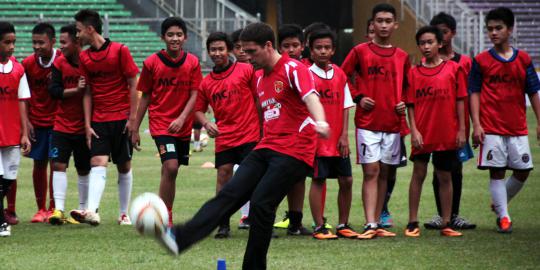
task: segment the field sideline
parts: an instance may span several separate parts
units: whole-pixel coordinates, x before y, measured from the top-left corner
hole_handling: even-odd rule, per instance
[[[398,179],[390,207],[396,226],[391,230],[399,234],[395,239],[379,239],[367,241],[341,239],[329,242],[317,241],[308,237],[287,237],[284,231],[278,231],[280,238],[273,240],[268,254],[268,269],[275,269],[434,269],[538,269],[540,265],[540,219],[538,215],[540,208],[540,173],[540,148],[535,138],[536,126],[533,114],[530,108],[528,112],[530,139],[535,169],[521,193],[511,202],[509,210],[514,222],[514,232],[510,235],[496,234],[495,217],[489,208],[488,173],[475,169],[475,161],[469,161],[464,167],[464,176],[461,214],[479,225],[476,230],[464,231],[464,237],[452,239],[439,237],[438,232],[423,230],[420,239],[404,238],[403,231],[408,215],[408,186],[413,165],[398,170]],[[67,225],[56,227],[46,224],[30,224],[29,220],[36,210],[31,177],[31,160],[23,158],[19,175],[17,202],[17,210],[21,223],[12,227],[12,237],[0,238],[0,269],[216,269],[216,259],[226,258],[228,269],[240,269],[248,232],[237,230],[238,212],[231,221],[233,227],[231,239],[223,240],[206,239],[177,258],[170,257],[160,246],[150,239],[140,237],[132,227],[121,227],[116,224],[118,209],[118,199],[115,168],[109,167],[107,185],[100,208],[103,224],[95,228],[85,225]],[[206,161],[214,161],[212,141],[201,153],[194,153],[191,157],[189,167],[182,167],[179,173],[174,211],[176,223],[186,220],[215,192],[215,169],[200,169],[201,164]],[[144,192],[158,192],[160,164],[153,141],[149,135],[141,133],[143,151],[135,154],[133,165],[134,184],[132,198]],[[353,164],[354,192],[350,223],[359,231],[364,220],[361,199],[361,168]],[[430,177],[425,181],[419,216],[421,221],[429,220],[435,212],[431,182]],[[337,182],[329,180],[326,213],[330,223],[334,226],[337,220],[336,198]],[[76,178],[74,168],[70,168],[68,175],[69,184],[65,209],[72,209],[78,205]],[[304,225],[311,225],[311,215],[306,197],[304,212]],[[287,205],[283,203],[277,213],[277,220],[282,217]],[[349,136],[352,150],[354,148],[354,133],[351,125]],[[148,125],[145,119],[141,132]]]

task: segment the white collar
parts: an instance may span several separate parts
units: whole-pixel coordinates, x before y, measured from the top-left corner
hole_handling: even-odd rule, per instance
[[[38,57],[38,59],[39,65],[43,67],[43,68],[47,68],[51,67],[54,62],[55,59],[57,55],[57,50],[53,48],[53,53],[51,58],[49,62],[45,64],[42,62],[42,58],[40,57]]]
[[[330,70],[326,71],[322,69],[314,63],[309,69],[315,74],[319,77],[325,79],[332,79],[334,75],[334,70],[331,63],[330,65],[329,63],[329,69]]]
[[[13,63],[11,59],[8,59],[8,62],[5,64],[1,64],[0,62],[0,73],[2,73],[6,74],[11,72],[13,68]]]

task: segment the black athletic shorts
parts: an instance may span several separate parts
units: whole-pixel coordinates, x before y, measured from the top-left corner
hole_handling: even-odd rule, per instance
[[[215,154],[215,168],[218,168],[223,165],[228,164],[240,164],[243,160],[253,149],[257,143],[255,142],[249,142],[233,148],[223,151],[219,152]]]
[[[177,158],[179,165],[189,165],[189,156],[190,142],[189,138],[179,138],[171,136],[154,136],[153,138],[159,153],[162,163],[168,160]]]
[[[401,137],[400,140],[401,158],[400,162],[397,166],[398,168],[402,167],[406,167],[407,165],[407,153],[406,146],[404,141],[404,137]]]
[[[63,164],[69,165],[69,161],[72,153],[74,158],[75,167],[79,170],[84,171],[88,171],[91,169],[90,162],[90,151],[87,146],[85,134],[72,134],[56,131],[52,131],[52,137],[51,144],[49,152],[49,156],[53,162],[65,163]]]
[[[194,119],[192,126],[193,129],[200,129],[198,130],[202,129],[203,125],[202,127],[202,124],[195,120]]]
[[[106,155],[111,157],[114,164],[121,164],[129,161],[132,159],[133,147],[127,132],[124,132],[127,120],[116,120],[118,121],[100,122],[92,122],[92,127],[99,138],[93,136],[92,139],[90,152],[92,157]]]
[[[352,176],[351,162],[349,157],[344,158],[340,157],[316,157],[315,159],[314,168],[312,176],[315,179],[338,178],[336,177],[341,176],[347,177]]]
[[[433,156],[432,162],[435,168],[435,169],[443,171],[452,171],[452,168],[455,167],[455,162],[459,162],[457,158],[457,154],[455,150],[450,150],[448,151],[437,151],[430,153],[426,153],[422,154],[412,155],[410,159],[414,162],[416,160],[427,162],[429,162],[431,156]]]

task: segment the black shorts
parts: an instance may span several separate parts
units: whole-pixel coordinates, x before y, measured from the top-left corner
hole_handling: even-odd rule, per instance
[[[413,162],[417,160],[428,163],[432,154],[433,157],[432,162],[436,170],[446,171],[450,172],[455,167],[455,163],[459,162],[457,158],[457,154],[455,150],[450,150],[448,151],[437,151],[430,153],[419,154],[415,155],[410,158]]]
[[[257,143],[255,142],[249,142],[233,148],[223,151],[219,152],[215,154],[215,168],[218,168],[223,165],[228,164],[240,164],[244,159],[253,149]]]
[[[75,167],[79,170],[84,171],[88,171],[91,169],[90,162],[90,151],[87,146],[86,139],[84,134],[70,134],[57,131],[53,131],[52,134],[51,148],[50,146],[49,156],[53,162],[63,163],[69,166],[69,162],[72,152],[74,159]]]
[[[203,125],[202,127],[202,124],[195,120],[194,119],[192,126],[193,129],[200,129],[198,130],[202,129]]]
[[[169,136],[154,136],[153,138],[159,153],[162,163],[168,160],[173,159],[177,159],[179,164],[184,165],[189,165],[189,153],[190,143],[189,139],[184,138],[180,138]]]
[[[316,157],[315,160],[313,174],[309,176],[311,176],[315,179],[338,178],[336,177],[340,176],[348,177],[352,176],[351,162],[349,157],[344,158],[340,157]]]
[[[117,120],[119,121],[101,122],[92,122],[92,127],[99,138],[92,137],[91,147],[90,151],[92,156],[101,156],[105,155],[111,157],[114,164],[121,164],[129,161],[132,159],[133,147],[127,132],[124,132],[127,120]]]
[[[402,167],[406,167],[407,165],[407,155],[406,146],[404,141],[404,137],[403,136],[400,138],[401,158],[400,162],[397,166],[398,168]]]

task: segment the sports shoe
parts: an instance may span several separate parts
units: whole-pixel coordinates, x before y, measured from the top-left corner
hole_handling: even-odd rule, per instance
[[[100,217],[98,213],[92,211],[86,210],[71,210],[70,214],[75,220],[81,223],[87,223],[93,226],[98,226],[100,223]]]
[[[176,238],[171,228],[164,228],[164,229],[161,235],[159,236],[156,235],[156,239],[163,247],[167,249],[168,252],[172,255],[178,255],[178,246],[175,239]]]
[[[439,230],[439,229],[443,228],[443,222],[442,217],[438,216],[440,215],[435,215],[432,219],[431,221],[424,223],[424,227],[427,229]]]
[[[477,225],[470,222],[464,218],[456,215],[457,216],[453,216],[451,220],[451,226],[453,229],[460,230],[475,229]]]
[[[248,218],[248,216],[242,216],[242,217],[239,222],[238,229],[241,229],[246,230],[250,228],[250,224]]]
[[[313,233],[313,232],[301,225],[298,227],[291,227],[287,228],[287,235],[298,236],[305,236],[312,235]]]
[[[4,209],[4,213],[5,219],[9,226],[10,225],[17,225],[19,222],[19,220],[15,212],[9,211],[8,209]]]
[[[358,237],[360,235],[358,232],[354,231],[354,229],[347,224],[344,224],[344,225],[336,227],[336,234],[338,237],[347,238],[353,239]]]
[[[283,229],[287,229],[289,227],[289,223],[290,223],[288,215],[288,211],[286,211],[285,214],[285,216],[282,221],[278,222],[277,221],[274,225],[274,228]]]
[[[418,222],[409,222],[406,227],[404,234],[408,237],[419,237],[420,235],[420,231],[419,227]]]
[[[449,226],[447,226],[440,230],[440,232],[441,236],[452,237],[459,237],[463,235],[462,233],[454,230]]]
[[[377,235],[376,228],[373,227],[369,225],[365,225],[364,229],[363,233],[362,233],[357,236],[357,239],[365,240],[374,239]]]
[[[380,220],[380,226],[382,226],[384,228],[391,228],[393,225],[393,221],[392,217],[390,213],[386,211],[384,211],[381,213]]]
[[[325,228],[330,230],[330,229],[334,228],[328,223],[327,224],[327,220],[326,217],[323,217],[323,223]],[[317,227],[317,226],[314,221],[312,224],[312,228],[314,231]]]
[[[512,223],[509,218],[509,217],[504,216],[506,217],[501,218],[497,218],[497,227],[498,227],[497,231],[500,233],[511,233],[512,231]]]
[[[119,217],[117,221],[119,225],[132,225],[132,223],[129,217],[130,216],[128,216],[124,213],[122,213]]]
[[[385,229],[381,226],[380,226],[376,229],[376,233],[377,237],[395,237],[396,235],[396,233],[389,231]]]
[[[39,223],[46,222],[47,215],[47,211],[45,209],[41,209],[37,211],[31,219],[30,223]]]
[[[65,221],[67,224],[71,224],[75,225],[82,224],[73,218],[74,217],[69,216],[71,217],[67,217]]]
[[[8,223],[4,223],[0,225],[0,237],[7,237],[11,235],[11,229],[9,224]]]
[[[338,239],[338,236],[334,234],[323,226],[324,224],[317,228],[316,228],[312,235],[314,239],[323,240],[334,240]]]
[[[214,237],[216,239],[222,239],[229,238],[230,236],[230,227],[228,226],[220,226],[218,229],[218,230]]]
[[[52,225],[63,225],[66,221],[63,211],[56,209],[52,212],[54,213],[49,217],[48,222]]]

